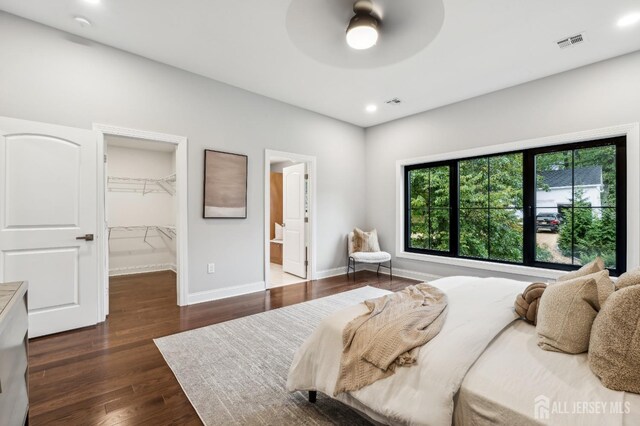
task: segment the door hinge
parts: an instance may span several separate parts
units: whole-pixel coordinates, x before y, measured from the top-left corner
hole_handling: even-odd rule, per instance
[[[305,173],[304,178],[308,180],[309,178],[309,174],[307,173]]]
[[[304,222],[307,223],[309,222],[309,218],[307,217],[306,216]]]
[[[104,154],[104,163],[107,163],[107,154]]]

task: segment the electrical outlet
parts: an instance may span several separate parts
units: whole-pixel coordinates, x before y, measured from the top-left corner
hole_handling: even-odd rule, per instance
[[[207,270],[208,274],[213,274],[215,271],[215,264],[213,263],[209,263],[208,266]]]

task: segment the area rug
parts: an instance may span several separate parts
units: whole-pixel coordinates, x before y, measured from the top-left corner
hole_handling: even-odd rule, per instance
[[[340,309],[379,295],[372,286],[358,289],[206,327],[156,339],[154,341],[203,422],[206,426],[221,425],[369,425],[366,420],[344,405],[319,393],[316,404],[308,403],[306,393],[290,393],[285,389],[289,366],[296,350],[324,317]]]

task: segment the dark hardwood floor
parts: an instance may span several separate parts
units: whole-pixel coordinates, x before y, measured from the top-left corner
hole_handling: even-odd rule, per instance
[[[171,271],[112,278],[110,285],[110,315],[107,321],[96,326],[31,340],[29,357],[30,371],[30,421],[31,425],[52,424],[112,425],[117,424],[143,425],[178,424],[201,424],[197,415],[153,342],[155,338],[209,325],[369,285],[396,291],[416,281],[399,278],[389,280],[388,276],[358,271],[356,282],[340,276],[273,289],[268,291],[180,308],[176,304],[175,275]]]

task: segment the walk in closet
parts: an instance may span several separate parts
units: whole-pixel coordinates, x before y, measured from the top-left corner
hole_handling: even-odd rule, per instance
[[[106,200],[109,276],[116,276],[159,271],[176,270],[176,200],[175,150],[173,145],[140,141],[133,139],[115,137],[107,139],[106,156]]]

